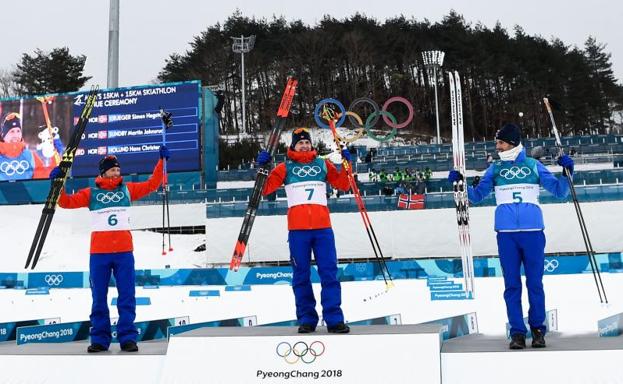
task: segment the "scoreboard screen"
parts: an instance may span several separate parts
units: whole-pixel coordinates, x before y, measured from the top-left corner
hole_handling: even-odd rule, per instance
[[[171,158],[167,165],[168,171],[192,171],[200,169],[201,141],[199,108],[201,87],[199,82],[187,82],[153,86],[104,90],[99,94],[90,119],[77,151],[72,171],[73,177],[92,177],[98,175],[98,163],[104,155],[116,155],[119,161],[122,174],[139,173],[151,173],[159,157],[159,148],[164,142],[171,152]],[[87,92],[73,94],[73,115],[75,124],[84,104]],[[160,114],[160,107],[172,113],[173,126],[165,131],[164,138]]]

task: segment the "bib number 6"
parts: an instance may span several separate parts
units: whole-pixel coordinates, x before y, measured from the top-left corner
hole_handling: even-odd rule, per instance
[[[113,214],[108,217],[108,223],[110,226],[114,226],[118,224],[118,220],[116,216],[118,215],[114,214]]]

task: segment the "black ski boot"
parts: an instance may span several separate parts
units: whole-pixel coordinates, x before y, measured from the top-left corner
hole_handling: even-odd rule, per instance
[[[532,348],[544,348],[546,347],[546,343],[544,337],[544,333],[542,330],[538,329],[531,329],[532,337]]]
[[[343,323],[339,323],[335,325],[327,327],[327,331],[330,333],[338,333],[342,334],[351,332],[349,326]]]
[[[521,334],[515,334],[511,336],[511,341],[509,345],[509,348],[514,350],[519,349],[524,349],[526,346],[525,335]]]
[[[94,353],[103,352],[108,350],[109,349],[104,346],[100,344],[94,343],[90,345],[89,345],[87,349],[87,352],[90,353]]]
[[[121,350],[125,352],[138,352],[139,349],[137,343],[133,341],[128,341],[122,344],[121,345]]]
[[[313,325],[305,324],[301,324],[298,329],[298,333],[304,334],[311,333],[315,331],[315,327]]]

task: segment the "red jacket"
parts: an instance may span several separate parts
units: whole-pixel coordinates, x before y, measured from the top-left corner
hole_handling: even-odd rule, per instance
[[[330,228],[331,224],[328,207],[316,204],[304,204],[294,206],[288,209],[288,230],[304,230]],[[343,191],[348,191],[350,187],[348,176],[344,169],[338,172],[335,166],[329,160],[325,160],[327,168],[327,182],[334,187]],[[270,172],[263,190],[263,195],[267,195],[275,191],[284,184],[286,176],[286,167],[285,163],[280,163]],[[302,163],[308,163],[314,160],[317,155],[316,151],[304,152],[298,152],[288,149],[287,155],[291,160]]]
[[[129,252],[133,251],[133,245],[131,231],[108,231],[96,232],[91,232],[91,242],[90,251],[92,254],[97,253],[112,253]],[[126,183],[130,196],[131,201],[137,200],[145,196],[158,189],[162,182],[163,177],[162,160],[159,160],[152,174],[148,180],[143,182],[132,182]],[[71,195],[67,195],[63,189],[57,204],[62,208],[67,208],[72,209],[76,208],[89,207],[91,195],[91,188],[85,188]],[[97,177],[95,181],[99,188],[110,190],[117,188],[123,181],[123,177],[113,178],[109,178]]]

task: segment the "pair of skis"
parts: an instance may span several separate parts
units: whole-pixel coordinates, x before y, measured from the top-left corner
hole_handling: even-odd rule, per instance
[[[564,167],[563,172],[568,182],[571,194],[582,235],[592,272],[595,282],[601,304],[606,303],[607,305],[608,301],[601,277],[598,265],[595,256],[595,252],[592,245],[580,205],[577,196],[573,182],[572,174]],[[562,156],[564,153],[559,133],[555,122],[551,105],[548,98],[544,98],[544,103],[550,118],[552,125],[552,130],[555,136],[556,146],[558,149],[558,156]]]
[[[163,183],[162,181],[163,195],[162,230],[162,256],[167,254],[165,243],[165,230],[168,235],[168,253],[173,251],[171,240],[170,213],[169,210],[169,191],[167,167],[167,159],[163,157]],[[172,113],[160,108],[160,112],[162,125],[162,145],[166,147],[166,130],[173,126]],[[165,225],[165,215],[166,217],[166,228]]]
[[[258,170],[256,177],[255,183],[243,221],[243,222],[230,263],[230,270],[238,271],[244,255],[252,228],[261,199],[263,188],[269,174],[271,165],[268,163],[261,166]],[[276,150],[281,133],[284,128],[296,90],[298,82],[295,78],[290,78],[287,83],[277,114],[277,118],[268,140],[266,151],[273,157]]]
[[[462,264],[464,279],[466,297],[469,299],[474,298],[474,276],[473,259],[469,223],[469,204],[466,181],[466,170],[463,121],[462,98],[461,82],[458,70],[453,73],[448,71],[450,93],[451,109],[452,135],[453,161],[454,169],[462,175],[461,179],[453,183],[454,198],[456,211]]]
[[[61,170],[61,176],[57,177],[52,181],[52,185],[46,200],[42,213],[25,265],[25,269],[29,268],[34,269],[40,257],[43,246],[53,218],[58,200],[74,161],[76,151],[83,135],[92,112],[97,97],[98,87],[92,87],[87,97],[79,119],[74,128],[72,135],[63,155],[59,166]]]

